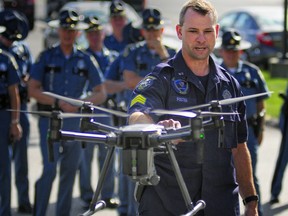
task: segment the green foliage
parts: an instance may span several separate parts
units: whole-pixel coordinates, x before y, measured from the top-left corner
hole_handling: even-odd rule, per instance
[[[270,92],[271,90],[273,93],[270,97],[270,98],[266,100],[266,109],[267,117],[273,118],[277,118],[279,117],[280,109],[281,105],[282,107],[283,100],[279,97],[279,93],[286,93],[287,79],[283,78],[277,78],[271,77],[268,71],[262,70],[264,76]]]

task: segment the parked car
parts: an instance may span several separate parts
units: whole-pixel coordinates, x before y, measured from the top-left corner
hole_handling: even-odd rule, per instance
[[[25,15],[28,21],[30,30],[33,30],[34,26],[35,18],[35,0],[3,0],[3,8],[7,8],[15,10]]]
[[[71,8],[75,10],[80,14],[86,16],[94,15],[98,17],[103,24],[106,34],[111,34],[111,27],[109,21],[109,8],[112,1],[83,1],[81,2],[69,2],[65,4],[62,8],[63,9]],[[180,40],[177,37],[176,32],[174,28],[172,28],[171,23],[167,20],[163,22],[166,23],[163,38],[164,44],[165,44],[176,49],[180,48],[181,44]],[[49,47],[58,42],[58,37],[57,30],[47,26],[44,31],[44,47]],[[124,3],[125,10],[127,14],[128,22],[132,22],[136,24],[140,24],[141,18],[137,12],[128,4]],[[77,40],[77,44],[81,47],[85,49],[88,45],[84,34],[81,34]]]
[[[220,30],[219,37],[219,41],[221,41],[221,36],[225,29],[229,28],[233,28],[237,29],[240,33],[243,39],[248,41],[252,44],[251,48],[245,51],[245,55],[242,57],[258,65],[266,67],[268,64],[268,58],[280,56],[283,48],[283,32],[284,26],[283,22],[284,18],[284,11],[283,7],[269,6],[259,6],[261,5],[253,7],[249,6],[232,10],[224,14],[219,18]],[[219,57],[217,47],[214,53]]]

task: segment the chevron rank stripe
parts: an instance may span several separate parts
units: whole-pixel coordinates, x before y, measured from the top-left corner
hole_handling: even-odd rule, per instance
[[[146,102],[146,98],[142,95],[141,94],[137,95],[134,99],[132,99],[130,106],[132,106],[137,103],[139,103],[144,105]]]

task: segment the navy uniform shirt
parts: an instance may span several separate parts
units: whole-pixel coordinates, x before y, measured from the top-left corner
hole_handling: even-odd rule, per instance
[[[177,148],[174,152],[187,186],[193,202],[202,199],[206,202],[205,215],[213,215],[217,216],[222,215],[239,215],[238,186],[236,182],[235,171],[231,149],[237,147],[237,143],[244,143],[247,139],[247,125],[245,117],[245,102],[241,102],[221,107],[224,112],[238,112],[239,115],[224,116],[225,124],[224,135],[224,147],[218,148],[218,141],[219,137],[217,129],[205,130],[205,140],[198,142],[189,141],[178,144]],[[155,109],[166,109],[170,110],[192,106],[207,103],[213,100],[219,100],[243,96],[239,83],[222,68],[214,63],[212,58],[209,59],[209,76],[206,89],[196,75],[187,66],[180,51],[167,63],[161,63],[148,75],[139,83],[133,93],[130,104],[129,113],[140,111],[149,114],[149,111]],[[186,206],[167,155],[164,154],[155,156],[155,163],[157,172],[160,177],[160,183],[156,186],[152,187],[160,197],[166,209],[174,215],[179,215],[187,212]],[[156,123],[160,120],[172,118],[180,121],[182,126],[186,125],[190,122],[188,118],[172,116],[158,116],[150,114]]]
[[[233,71],[229,70],[225,65],[226,64],[222,63],[221,66],[225,68],[231,75],[235,77],[241,86],[244,95],[249,95],[268,92],[268,88],[261,72],[259,68],[256,66],[250,63],[246,62],[240,60],[238,63],[238,67]],[[261,100],[263,100],[269,97],[268,95],[266,95],[259,97],[250,99],[246,101],[247,111],[247,119],[251,117],[256,114],[257,114],[257,102]]]
[[[87,48],[87,52],[92,54],[95,58],[96,59],[103,74],[101,75],[104,75],[107,69],[108,71],[111,64],[112,64],[117,57],[118,55],[118,53],[114,51],[109,50],[105,47],[104,46],[101,52],[95,52],[89,48]]]
[[[44,91],[50,92],[71,98],[79,99],[82,94],[87,91],[86,90],[89,84],[92,88],[102,83],[103,77],[95,58],[80,50],[75,47],[74,46],[73,51],[70,56],[65,57],[58,44],[58,46],[53,47],[48,49],[41,53],[39,57],[33,65],[31,72],[31,78],[40,81],[42,85]],[[63,120],[63,128],[66,130],[79,130],[79,119],[69,118]]]
[[[154,67],[162,61],[159,55],[148,48],[146,41],[142,41],[135,44],[134,47],[132,46],[127,49],[125,49],[123,61],[122,67],[121,69],[122,71],[127,70],[135,72],[138,76],[143,77],[144,77],[154,69]],[[174,56],[177,52],[175,50],[166,46],[165,46],[167,50],[170,57]],[[126,102],[130,99],[132,91],[130,90],[126,90],[125,94]]]
[[[56,46],[41,53],[38,59],[33,66],[31,72],[31,78],[32,78],[41,82],[43,86],[43,91],[47,91],[61,95],[73,98],[79,98],[83,92],[84,88],[87,84],[88,80],[90,82],[92,87],[101,84],[103,80],[103,76],[102,73],[99,73],[99,68],[97,63],[94,57],[91,57],[86,53],[74,47],[71,56],[65,57],[59,46]]]
[[[29,77],[30,72],[33,62],[33,58],[31,53],[27,45],[22,41],[15,41],[9,49],[9,52],[14,56],[19,68],[20,78],[21,76],[21,81],[19,87],[19,91],[20,95],[21,103],[26,103],[28,99],[27,84],[27,80]]]
[[[118,52],[119,53],[123,51],[127,44],[127,42],[123,40],[123,41],[120,42],[116,40],[116,39],[113,34],[106,36],[104,40],[104,44],[109,50],[113,50]]]
[[[1,49],[0,50],[0,109],[6,109],[10,107],[10,103],[9,96],[8,87],[12,85],[16,84],[20,82],[18,67],[18,66],[15,59],[12,55],[5,51]]]

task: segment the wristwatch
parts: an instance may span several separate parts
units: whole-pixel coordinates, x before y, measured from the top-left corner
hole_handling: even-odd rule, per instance
[[[251,195],[253,196],[249,196],[244,199],[243,200],[243,204],[245,205],[250,202],[253,201],[257,201],[258,203],[259,199],[258,195]]]

